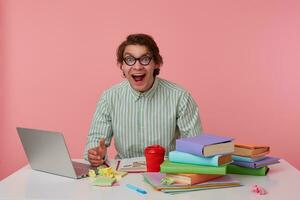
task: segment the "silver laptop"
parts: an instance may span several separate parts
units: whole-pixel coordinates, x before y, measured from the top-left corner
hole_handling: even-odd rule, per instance
[[[72,161],[71,159],[62,134],[58,132],[47,131],[34,129],[16,127],[25,152],[29,162],[32,169],[41,171],[72,178],[76,179],[84,177],[87,175],[90,165]]]

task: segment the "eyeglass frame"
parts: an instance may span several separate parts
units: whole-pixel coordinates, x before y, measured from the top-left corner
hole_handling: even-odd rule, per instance
[[[141,56],[138,58],[133,57],[135,56],[130,55],[123,57],[123,61],[124,61],[126,65],[131,66],[135,65],[137,60],[138,60],[138,61],[142,66],[146,66],[149,65],[153,58],[152,56],[146,54]],[[129,65],[126,61],[125,58],[127,57],[131,57],[135,60],[133,64]],[[148,57],[149,58],[149,62],[146,64],[141,63],[140,59],[144,57]]]

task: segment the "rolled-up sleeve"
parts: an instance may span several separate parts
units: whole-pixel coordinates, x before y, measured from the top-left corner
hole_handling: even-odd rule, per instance
[[[113,136],[112,130],[111,115],[111,110],[108,99],[106,93],[103,93],[103,94],[97,104],[96,110],[93,116],[92,122],[90,128],[84,153],[84,159],[88,160],[88,150],[95,147],[99,145],[99,140],[103,138],[104,140],[105,138],[105,145],[109,147],[111,140]]]
[[[180,137],[189,137],[201,134],[202,132],[202,128],[200,119],[199,115],[199,111],[198,107],[196,103],[188,92],[184,92],[180,99],[178,107],[177,120],[177,125],[179,129],[180,133]]]

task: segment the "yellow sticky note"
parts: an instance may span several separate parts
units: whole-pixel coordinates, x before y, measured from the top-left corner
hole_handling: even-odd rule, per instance
[[[116,180],[117,179],[113,178],[102,176],[97,176],[95,180],[94,180],[92,184],[96,186],[112,186],[112,185]]]

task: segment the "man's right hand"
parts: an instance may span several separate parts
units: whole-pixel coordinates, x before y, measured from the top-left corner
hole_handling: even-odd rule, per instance
[[[106,153],[107,149],[105,145],[105,143],[104,139],[100,139],[99,142],[99,146],[92,148],[88,150],[88,159],[92,166],[97,167],[101,164],[105,163],[104,162],[104,157]]]

